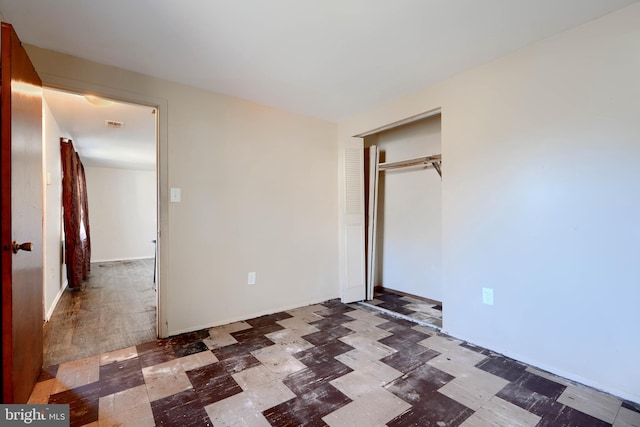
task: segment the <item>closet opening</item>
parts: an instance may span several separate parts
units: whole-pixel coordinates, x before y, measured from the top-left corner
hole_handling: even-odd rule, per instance
[[[441,113],[364,136],[364,185],[366,273],[367,291],[365,305],[433,327],[442,328],[443,315],[442,256],[441,233],[442,228],[441,185],[443,173],[441,151]]]

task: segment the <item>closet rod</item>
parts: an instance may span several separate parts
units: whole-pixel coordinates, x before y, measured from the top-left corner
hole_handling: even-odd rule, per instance
[[[392,162],[379,163],[379,170],[383,171],[384,170],[404,168],[404,167],[421,166],[427,167],[433,164],[434,166],[440,162],[441,162],[441,155],[437,154],[439,155],[425,156],[400,161]]]

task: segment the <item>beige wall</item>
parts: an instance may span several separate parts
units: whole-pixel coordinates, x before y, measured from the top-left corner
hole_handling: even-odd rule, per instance
[[[160,166],[161,256],[160,308],[161,330],[170,335],[337,297],[339,293],[337,282],[337,125],[278,110],[245,101],[94,63],[27,45],[28,53],[45,84],[83,91],[88,90],[120,99],[160,105]],[[168,203],[168,187],[182,188],[182,203]],[[246,285],[249,271],[257,272],[257,284]]]
[[[150,258],[154,258],[155,246],[152,241],[156,239],[156,171],[121,169],[85,166],[91,231],[92,262]]]
[[[62,229],[61,206],[62,180],[60,154],[60,137],[71,137],[67,134],[63,134],[51,112],[46,100],[43,100],[43,140],[44,164],[43,173],[45,178],[44,199],[44,219],[43,223],[44,231],[44,308],[45,320],[49,319],[67,283],[66,274],[66,266],[61,264],[62,246]]]
[[[634,5],[456,76],[439,84],[340,123],[340,145],[351,143],[352,136],[440,107],[442,112],[442,152],[445,165],[442,184],[442,210],[444,330],[450,334],[635,401],[640,401],[640,370],[636,369],[640,343],[636,338],[640,317],[640,263],[638,259],[640,235],[640,169],[637,164],[640,157],[640,82],[640,5]],[[482,303],[482,287],[494,289],[495,305]]]
[[[435,169],[406,168],[381,172],[379,179],[379,185],[377,233],[377,283],[389,288],[439,301],[442,301],[441,215],[441,180]],[[392,162],[441,153],[441,121],[440,114],[432,117],[376,134],[365,138],[365,146],[378,145],[381,155],[381,161]]]

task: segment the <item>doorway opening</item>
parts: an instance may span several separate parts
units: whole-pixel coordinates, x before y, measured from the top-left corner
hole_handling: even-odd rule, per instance
[[[44,88],[43,115],[45,196],[44,219],[44,306],[46,321],[44,332],[44,367],[110,351],[122,349],[156,339],[158,335],[158,288],[157,239],[159,234],[158,207],[158,111],[156,107],[136,104],[49,88]],[[60,137],[71,139],[78,153],[86,173],[91,239],[91,273],[78,291],[67,288],[62,219],[64,214],[61,204]]]
[[[442,221],[441,184],[442,175],[441,160],[441,113],[364,136],[365,161],[364,176],[365,200],[365,227],[368,231],[365,241],[368,292],[366,304],[402,317],[407,317],[420,323],[441,329],[443,321],[442,251],[441,240]]]

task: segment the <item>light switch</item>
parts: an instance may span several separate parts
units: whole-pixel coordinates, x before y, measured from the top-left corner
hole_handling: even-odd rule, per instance
[[[170,201],[173,203],[177,203],[181,202],[181,189],[179,188],[171,188],[170,193]]]

